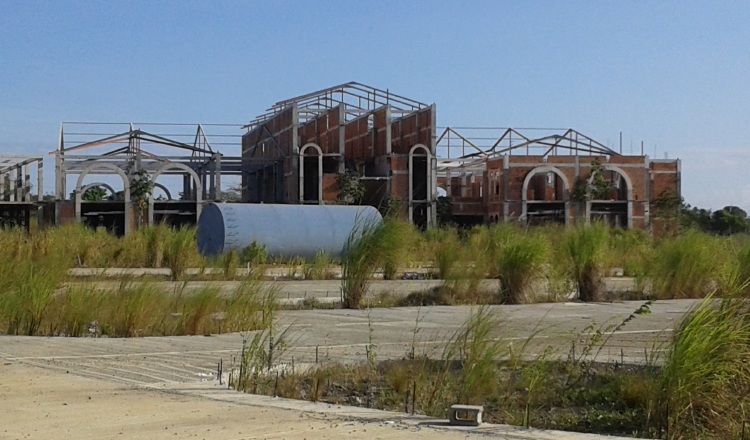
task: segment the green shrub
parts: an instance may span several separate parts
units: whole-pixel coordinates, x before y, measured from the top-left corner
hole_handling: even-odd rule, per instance
[[[573,228],[566,231],[565,246],[573,280],[577,284],[578,294],[578,299],[582,301],[599,301],[601,294],[601,281],[605,252],[608,242],[609,228],[599,223],[594,223],[590,225]]]
[[[701,298],[722,284],[728,275],[726,271],[727,247],[726,239],[714,237],[694,230],[689,230],[684,234],[664,240],[657,245],[650,266],[649,275],[652,281],[654,294],[660,299],[681,298]]]
[[[267,250],[265,246],[257,242],[253,241],[250,246],[243,248],[240,254],[240,262],[243,264],[259,265],[266,264],[268,260],[269,255]]]
[[[195,264],[201,258],[198,253],[196,239],[196,228],[181,228],[174,231],[167,246],[164,257],[167,265],[171,271],[171,276],[173,280],[179,280],[183,278],[186,270],[191,264]]]
[[[500,282],[499,300],[503,303],[518,304],[523,302],[533,279],[542,277],[540,273],[543,269],[547,254],[546,243],[539,237],[527,234],[519,230],[516,235],[498,246],[496,263],[497,271]]]
[[[660,375],[660,393],[657,419],[665,423],[670,439],[695,438],[713,438],[718,439],[739,438],[743,423],[747,418],[746,408],[750,405],[750,309],[746,301],[737,297],[716,301],[709,296],[686,316],[675,333],[674,340]]]

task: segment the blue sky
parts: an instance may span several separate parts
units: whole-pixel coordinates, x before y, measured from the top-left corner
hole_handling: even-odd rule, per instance
[[[750,186],[744,172],[750,160],[746,131],[750,126],[750,2],[471,1],[463,2],[421,1],[99,1],[4,1],[0,22],[0,154],[42,154],[55,149],[61,120],[245,123],[276,101],[345,82],[357,81],[438,106],[438,126],[571,127],[615,148],[623,131],[624,152],[639,151],[641,139],[650,157],[683,159],[683,196],[693,205],[716,209],[731,203],[750,210]],[[52,178],[46,178],[45,192],[51,191]]]

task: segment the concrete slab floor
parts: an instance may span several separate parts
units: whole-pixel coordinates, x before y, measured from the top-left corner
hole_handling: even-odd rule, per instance
[[[55,338],[0,336],[0,438],[156,438],[162,438],[161,429],[176,439],[194,435],[199,438],[323,438],[352,437],[354,430],[367,429],[367,438],[398,438],[399,433],[413,437],[424,425],[381,426],[382,422],[345,422],[314,419],[306,409],[297,407],[292,411],[276,414],[261,397],[239,394],[219,388],[215,375],[217,364],[222,360],[225,370],[237,365],[243,335],[234,333],[209,336],[164,337],[123,339],[109,338]],[[441,350],[444,342],[471,314],[473,307],[426,307],[362,310],[309,310],[280,312],[279,327],[290,326],[289,347],[281,362],[315,362],[316,350],[319,362],[357,361],[365,359],[367,345],[375,343],[378,359],[403,358],[413,345],[418,352],[433,353]],[[586,328],[602,329],[608,338],[597,359],[605,361],[645,362],[651,348],[671,336],[671,331],[685,312],[698,303],[693,300],[657,301],[651,307],[651,315],[641,315],[613,334],[607,334],[644,302],[538,304],[515,306],[493,306],[500,323],[496,336],[520,345],[533,333],[532,351],[555,345],[565,352]],[[259,407],[246,413],[236,409],[236,399],[257,402]],[[297,419],[317,421],[309,426],[292,422]],[[541,434],[530,437],[508,437],[506,433],[497,438],[543,438]],[[259,421],[269,420],[262,428],[253,428]],[[355,407],[351,413],[356,420],[361,409]],[[321,429],[321,436],[307,435],[311,432]],[[88,397],[96,398],[96,404],[91,406]],[[169,429],[182,429],[176,436]],[[70,411],[71,402],[76,402],[75,411]],[[434,434],[423,438],[442,438]]]

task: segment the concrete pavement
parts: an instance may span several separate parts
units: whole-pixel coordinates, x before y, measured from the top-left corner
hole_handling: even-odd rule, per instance
[[[191,435],[212,439],[237,438],[334,438],[355,435],[354,430],[368,430],[359,438],[411,438],[425,430],[424,419],[409,423],[410,417],[348,407],[330,408],[299,403],[272,404],[283,400],[236,393],[218,385],[215,372],[218,362],[223,360],[225,371],[238,364],[243,335],[237,333],[224,335],[126,339],[104,338],[51,338],[0,336],[0,427],[0,438],[94,438],[88,424],[97,421],[104,431],[120,438],[160,438],[152,428],[184,427],[176,439]],[[429,354],[436,354],[472,312],[472,307],[428,307],[360,310],[305,310],[280,312],[279,328],[289,327],[288,350],[279,362],[314,363],[317,351],[318,362],[352,362],[365,359],[368,344],[376,344],[378,359],[401,358],[412,349]],[[614,333],[615,328],[644,302],[599,303],[595,304],[567,303],[491,307],[498,315],[497,337],[520,346],[533,334],[529,354],[548,346],[557,347],[562,356],[571,349],[584,331],[602,330],[606,342],[598,354],[599,361],[643,363],[660,343],[668,340],[675,325],[696,300],[656,301],[648,315],[640,315]],[[483,427],[479,432],[499,438],[597,438],[578,434],[534,433],[509,427]],[[83,399],[80,388],[100,396],[98,405],[83,406],[71,412],[68,395]],[[294,425],[290,420],[322,418],[309,426],[322,431],[319,436],[307,435],[307,425]],[[248,433],[232,420],[253,419],[246,427],[267,419],[265,427]],[[444,431],[436,431],[424,438],[465,438],[468,432]],[[146,431],[128,431],[134,426],[150,419],[159,420]],[[194,422],[188,417],[190,405],[197,405],[207,418],[197,416]],[[153,404],[155,414],[140,406]],[[110,405],[106,413],[99,405]],[[227,426],[224,434],[216,427]]]

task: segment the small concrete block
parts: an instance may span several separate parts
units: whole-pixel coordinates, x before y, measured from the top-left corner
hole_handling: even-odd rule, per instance
[[[468,426],[479,426],[482,422],[483,406],[461,405],[456,404],[451,406],[449,416],[449,421],[451,425]]]

